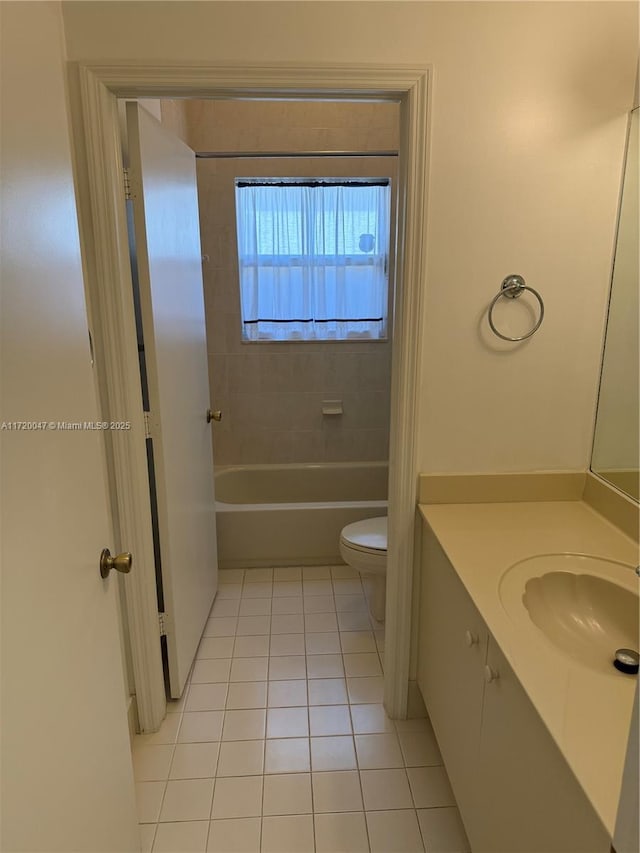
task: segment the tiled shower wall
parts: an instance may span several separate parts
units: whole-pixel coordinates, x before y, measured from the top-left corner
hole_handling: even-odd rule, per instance
[[[223,410],[223,421],[213,425],[215,465],[386,460],[388,456],[391,342],[277,343],[241,343],[241,331],[235,227],[234,178],[255,176],[390,177],[395,187],[397,160],[389,157],[339,158],[198,159],[197,166],[212,408]],[[399,109],[397,104],[289,102],[192,101],[163,103],[163,121],[180,134],[196,152],[242,152],[352,150],[367,152],[398,149]],[[343,416],[322,416],[322,400],[343,400]]]

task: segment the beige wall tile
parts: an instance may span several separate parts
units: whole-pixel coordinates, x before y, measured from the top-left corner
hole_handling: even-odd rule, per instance
[[[234,181],[236,177],[308,175],[313,176],[395,176],[395,162],[386,158],[344,159],[291,159],[197,160],[203,264],[211,394],[214,407],[224,409],[224,421],[213,430],[215,464],[234,464],[373,460],[387,458],[391,345],[387,343],[248,344],[242,343],[236,249]],[[190,101],[184,106],[190,145],[197,150],[372,150],[398,147],[399,105],[366,103]],[[322,416],[322,399],[343,399],[346,414],[335,420]]]

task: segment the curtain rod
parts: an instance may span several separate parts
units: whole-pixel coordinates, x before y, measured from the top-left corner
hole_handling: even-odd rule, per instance
[[[383,151],[368,151],[364,152],[352,151],[326,151],[292,152],[279,151],[275,152],[196,152],[196,158],[201,159],[257,159],[290,158],[347,157],[398,157],[398,152],[394,150],[385,150]]]

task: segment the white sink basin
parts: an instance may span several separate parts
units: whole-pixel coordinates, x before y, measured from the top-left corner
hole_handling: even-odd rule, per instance
[[[532,623],[556,649],[573,659],[593,669],[603,672],[616,673],[612,663],[616,649],[622,648],[639,649],[638,579],[632,566],[602,558],[573,554],[550,554],[532,557],[515,564],[504,573],[500,582],[499,593],[503,606],[512,619]]]

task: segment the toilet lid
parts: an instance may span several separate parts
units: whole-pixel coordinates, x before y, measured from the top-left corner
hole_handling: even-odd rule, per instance
[[[344,543],[352,547],[370,550],[387,551],[387,516],[367,519],[350,524],[344,527],[341,534],[341,538]]]

